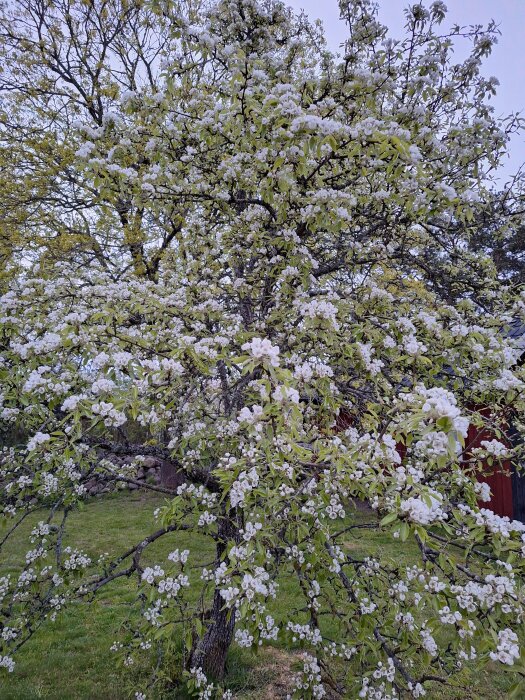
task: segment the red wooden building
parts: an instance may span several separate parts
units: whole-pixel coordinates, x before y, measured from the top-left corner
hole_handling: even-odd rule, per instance
[[[503,460],[486,467],[486,473],[478,475],[478,481],[489,484],[492,499],[488,502],[479,502],[480,507],[489,509],[498,515],[508,517],[525,523],[525,468],[522,474],[518,472],[515,465],[509,460]],[[466,442],[466,454],[477,447],[481,447],[481,440],[493,440],[496,436],[487,428],[479,428],[471,423],[469,427]],[[510,329],[506,331],[507,336],[522,341],[523,353],[517,362],[518,366],[525,364],[525,324],[517,320],[510,325]],[[335,431],[344,430],[354,424],[354,417],[349,409],[342,409],[336,419]],[[509,442],[514,445],[520,438],[516,430],[507,425],[505,430]],[[476,411],[490,418],[490,408],[476,407]],[[405,457],[406,451],[405,445],[399,444],[397,449],[401,457]]]
[[[509,460],[495,461],[493,465],[486,465],[486,473],[477,475],[478,481],[489,484],[492,499],[488,502],[480,502],[478,506],[488,509],[501,516],[505,516],[525,523],[525,472],[519,473],[513,463]],[[491,440],[496,437],[488,428],[481,428],[470,424],[466,440],[466,453],[480,446],[483,440]],[[349,411],[344,409],[339,412],[336,422],[336,431],[341,431],[351,426],[354,422],[353,414]],[[506,425],[506,433],[511,445],[519,439],[517,431]],[[403,459],[406,453],[406,447],[402,444],[398,444],[397,450]],[[477,407],[477,411],[490,418],[490,409]],[[520,364],[525,363],[525,351],[520,359]],[[525,338],[525,326],[521,327],[524,340]]]
[[[499,515],[508,517],[525,523],[525,471],[520,474],[510,460],[505,460],[497,467],[487,467],[487,474],[483,476],[479,475],[478,480],[487,483],[491,490],[491,501],[485,504],[479,504]],[[521,346],[524,350],[517,364],[521,367],[525,362],[525,326],[520,320],[515,320],[506,333],[509,337],[521,341]],[[489,440],[496,437],[486,430],[481,430],[471,425],[468,432],[467,443],[470,449],[480,446],[481,440]],[[516,444],[520,438],[517,432],[511,425],[505,430],[511,445]]]
[[[496,465],[486,467],[486,474],[478,475],[478,481],[489,484],[491,492],[491,501],[479,504],[480,506],[491,510],[498,515],[525,522],[525,473],[518,473],[514,464],[509,460],[504,460]],[[470,425],[468,430],[467,443],[470,450],[479,447],[482,440],[489,440],[494,437],[489,431]],[[511,438],[517,434],[511,427],[508,431]]]

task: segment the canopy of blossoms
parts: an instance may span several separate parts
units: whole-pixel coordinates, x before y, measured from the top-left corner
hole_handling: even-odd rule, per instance
[[[350,37],[339,58],[326,50],[320,29],[276,1],[223,0],[195,13],[190,3],[154,2],[144,10],[144,22],[154,22],[167,36],[156,86],[118,92],[101,125],[82,114],[71,128],[75,169],[103,201],[126,207],[125,246],[117,262],[111,259],[111,242],[88,262],[37,260],[15,278],[1,300],[0,418],[26,437],[1,451],[2,515],[7,521],[3,545],[31,512],[39,513],[20,572],[0,578],[0,665],[12,672],[19,647],[73,601],[92,601],[99,589],[121,576],[137,578],[141,623],[114,643],[127,662],[178,635],[187,641],[178,678],[197,698],[232,697],[222,681],[229,644],[251,647],[282,640],[302,644],[304,668],[295,678],[294,698],[418,698],[449,680],[466,663],[497,662],[525,674],[518,636],[524,614],[525,527],[478,506],[491,495],[475,478],[482,461],[520,456],[503,433],[524,407],[525,371],[517,365],[523,349],[505,330],[517,318],[525,319],[525,295],[499,283],[490,259],[468,253],[474,215],[491,209],[486,178],[504,155],[508,134],[486,102],[495,85],[478,70],[494,39],[493,30],[470,29],[471,53],[463,63],[453,63],[453,40],[462,30],[443,35],[444,3],[416,7],[408,18],[412,39],[391,41],[366,0],[341,3]],[[168,496],[153,518],[151,535],[113,560],[92,561],[84,552],[62,546],[70,515],[86,497],[86,483],[95,476],[111,484],[134,483],[142,459],[158,455],[185,474],[185,483],[173,492],[159,485],[141,484]],[[385,554],[356,557],[343,544],[357,533],[355,502],[371,505],[370,527],[418,546],[419,562],[406,566]],[[176,548],[179,531],[190,531],[213,542],[216,559],[203,565],[194,551]],[[279,605],[283,578],[294,578],[303,603],[294,610]],[[175,546],[167,560],[145,564],[142,558],[159,538],[169,538]],[[486,425],[494,436],[473,450],[466,439],[468,424]],[[158,250],[158,230],[172,224],[173,236],[153,266],[147,252]],[[123,452],[135,458],[125,469],[112,459]],[[149,688],[138,688],[136,698],[148,697]]]

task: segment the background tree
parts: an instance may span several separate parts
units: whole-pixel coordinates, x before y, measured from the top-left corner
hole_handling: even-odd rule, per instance
[[[476,225],[477,234],[471,238],[471,246],[477,253],[482,252],[491,257],[502,281],[508,285],[525,285],[525,230],[523,216],[523,206],[524,198],[521,185],[518,178],[509,186],[494,195],[493,214],[487,217],[484,213],[480,215]]]
[[[137,90],[146,89],[154,96],[164,83],[160,67],[171,45],[162,23],[140,2],[52,2],[29,0],[5,6],[0,21],[0,32],[3,69],[0,78],[2,104],[0,146],[6,165],[0,170],[3,199],[2,229],[5,249],[18,257],[44,253],[52,261],[74,257],[84,264],[95,258],[116,276],[131,263],[137,274],[154,277],[161,257],[179,229],[183,212],[167,208],[157,217],[139,203],[132,205],[129,194],[109,183],[104,188],[85,177],[78,167],[77,149],[83,141],[78,129],[79,119],[84,125],[84,133],[92,137],[121,117],[121,104]],[[148,161],[145,151],[139,160],[128,165],[137,175]],[[128,119],[128,125],[139,133],[147,125]]]
[[[16,277],[2,300],[2,416],[31,435],[27,443],[3,450],[4,510],[10,538],[31,508],[49,508],[33,535],[22,571],[2,579],[2,666],[12,669],[12,653],[48,618],[76,598],[90,600],[102,586],[121,577],[138,577],[142,624],[116,644],[129,659],[175,637],[187,641],[180,668],[170,676],[200,697],[230,697],[221,682],[230,643],[248,647],[281,637],[302,638],[306,652],[294,697],[355,696],[375,698],[421,697],[432,684],[445,683],[464,663],[494,660],[513,667],[518,682],[525,671],[517,634],[523,616],[524,526],[477,507],[490,494],[475,478],[484,457],[498,462],[510,453],[501,432],[511,412],[523,410],[524,371],[515,366],[521,350],[501,329],[523,313],[523,298],[500,283],[489,257],[469,250],[475,222],[492,211],[486,180],[504,155],[511,124],[498,123],[486,101],[495,85],[478,71],[494,40],[494,27],[441,32],[444,4],[416,5],[407,13],[408,39],[394,43],[377,21],[372,3],[356,0],[340,6],[350,34],[342,59],[327,52],[320,29],[278,2],[223,0],[206,6],[169,2],[114,7],[101,3],[40,6],[39,20],[28,24],[23,10],[2,20],[13,98],[26,134],[46,117],[45,98],[57,126],[40,127],[46,138],[66,149],[54,184],[39,145],[29,152],[39,163],[35,187],[52,188],[70,204],[79,190],[90,236],[78,247],[62,200],[34,197],[43,214],[17,228],[22,247],[39,241],[36,265]],[[111,483],[135,482],[133,471],[118,469],[111,458],[121,453],[161,456],[182,472],[186,481],[160,510],[153,533],[98,569],[85,554],[63,547],[68,515],[85,497],[85,485],[95,474]],[[354,499],[367,501],[378,514],[367,524],[418,544],[422,562],[408,568],[385,556],[354,558],[341,545],[353,528]],[[132,84],[126,67],[126,93],[121,92],[113,51],[124,67],[129,56],[141,56],[144,34],[163,44],[137,71],[155,76]],[[212,540],[216,554],[212,564],[176,547],[181,529]],[[304,599],[300,608],[273,612],[283,575],[294,577]],[[496,436],[475,450],[465,440],[469,422],[487,426]],[[169,562],[146,561],[150,545],[162,538],[174,540]],[[472,52],[460,65],[451,60],[455,36],[471,40]],[[20,64],[32,66],[44,56],[36,97]],[[132,443],[125,427],[134,420],[148,431],[146,439]],[[74,62],[67,78],[48,78],[68,57]],[[66,242],[67,259],[51,239],[56,229]],[[44,92],[34,120],[25,111]],[[16,192],[13,220],[24,211]],[[29,39],[43,25],[46,41]],[[22,173],[26,162],[13,151]]]

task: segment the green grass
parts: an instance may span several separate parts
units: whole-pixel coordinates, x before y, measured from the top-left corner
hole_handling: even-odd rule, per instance
[[[132,672],[115,664],[115,657],[110,651],[110,646],[117,637],[119,628],[131,614],[136,588],[134,580],[119,579],[102,590],[95,603],[77,603],[58,616],[56,622],[45,624],[18,654],[15,672],[4,679],[0,689],[0,700],[35,700],[42,697],[51,700],[117,700],[128,698],[133,688],[133,674],[145,673],[146,669],[135,668]],[[143,495],[133,492],[92,500],[82,512],[70,515],[68,544],[81,548],[94,558],[105,552],[116,555],[152,531],[152,512],[164,500],[149,494]],[[286,696],[293,671],[299,667],[298,651],[278,647],[263,649],[259,654],[233,647],[229,655],[227,684],[234,691],[236,700],[271,700]],[[508,696],[507,689],[513,684],[512,675],[490,667],[482,673],[464,670],[459,688],[439,688],[426,696],[431,700],[505,700]],[[353,555],[386,554],[402,564],[415,561],[415,551],[411,546],[392,539],[388,533],[360,530],[358,538],[354,536],[346,542]],[[175,548],[188,548],[197,553],[202,563],[211,561],[214,556],[206,539],[183,533],[173,533],[164,537],[152,546],[148,558],[159,561]],[[39,518],[36,514],[24,524],[3,555],[0,574],[15,570],[19,564],[28,531]],[[296,580],[282,578],[278,603],[281,609],[293,607],[297,600]],[[368,515],[358,510],[356,519],[369,519]],[[161,698],[176,698],[181,696],[164,693]]]

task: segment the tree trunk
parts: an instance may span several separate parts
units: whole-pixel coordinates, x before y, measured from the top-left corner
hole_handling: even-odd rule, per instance
[[[221,680],[224,675],[228,650],[233,637],[235,622],[235,610],[224,609],[224,600],[217,589],[214,594],[213,606],[208,626],[202,638],[195,644],[190,657],[190,668],[200,667],[208,678]]]
[[[227,654],[233,638],[235,623],[235,610],[227,608],[218,588],[216,587],[207,627],[202,637],[194,643],[190,656],[190,668],[201,668],[208,678],[220,680],[224,678]],[[222,556],[227,547],[228,543],[233,541],[238,543],[240,539],[238,523],[234,519],[231,514],[224,513],[218,523],[218,537],[216,549],[216,568],[221,562]]]

